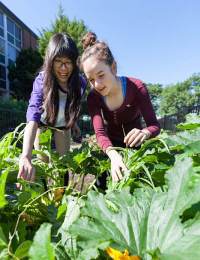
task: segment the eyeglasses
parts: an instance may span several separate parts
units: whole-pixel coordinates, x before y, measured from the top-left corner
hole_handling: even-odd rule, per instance
[[[66,67],[71,67],[72,66],[72,62],[70,61],[66,61],[64,62],[60,60],[54,60],[54,65],[59,68],[60,68],[64,65]]]

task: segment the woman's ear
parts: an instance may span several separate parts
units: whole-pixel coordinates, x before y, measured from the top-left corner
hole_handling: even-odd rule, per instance
[[[117,73],[117,65],[115,61],[114,60],[111,66],[111,70],[114,75],[118,74]]]

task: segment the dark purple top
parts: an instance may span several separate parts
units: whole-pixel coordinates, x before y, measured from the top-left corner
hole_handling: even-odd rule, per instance
[[[40,72],[38,76],[35,79],[33,84],[33,88],[29,102],[29,103],[26,115],[27,122],[32,121],[34,121],[38,123],[40,122],[41,115],[43,112],[43,107],[42,109],[43,101],[43,86],[44,76],[44,72]],[[84,92],[86,88],[86,81],[80,74],[81,88],[81,94],[83,95]]]
[[[117,109],[113,111],[109,110],[101,95],[94,90],[89,93],[87,101],[88,101],[88,107],[99,146],[105,151],[107,147],[112,146],[119,146],[124,147],[125,145],[123,141],[124,139],[124,131],[125,135],[134,128],[143,129],[141,119],[143,117],[146,124],[146,128],[151,132],[151,137],[154,137],[159,134],[160,130],[160,126],[157,120],[147,89],[144,83],[138,79],[126,77],[126,94],[124,98],[123,104]]]

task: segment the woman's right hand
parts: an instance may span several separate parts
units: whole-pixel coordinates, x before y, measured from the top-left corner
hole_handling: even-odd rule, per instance
[[[128,170],[125,165],[123,161],[122,157],[117,151],[113,149],[109,149],[106,153],[109,157],[111,161],[111,172],[112,180],[115,182],[117,182],[123,178],[123,172],[128,171]]]
[[[28,181],[33,182],[35,179],[35,168],[32,166],[31,159],[30,159],[26,156],[21,156],[20,160],[19,161],[19,168],[18,177],[16,178],[21,178]]]

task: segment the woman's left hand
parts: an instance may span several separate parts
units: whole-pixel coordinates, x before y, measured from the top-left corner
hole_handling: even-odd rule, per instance
[[[126,143],[126,146],[129,147],[135,147],[133,146],[137,147],[141,145],[144,141],[150,137],[151,133],[146,129],[142,129],[142,130],[135,128],[133,129],[126,135],[124,139],[124,143]]]

